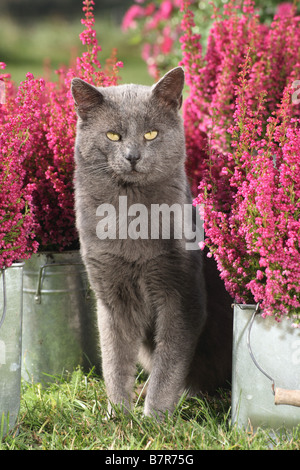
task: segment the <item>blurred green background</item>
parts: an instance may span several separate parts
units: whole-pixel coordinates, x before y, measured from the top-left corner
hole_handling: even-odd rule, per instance
[[[0,61],[7,64],[5,72],[10,73],[13,80],[17,83],[24,80],[27,72],[31,72],[37,77],[45,75],[47,69],[52,71],[51,79],[55,80],[54,70],[58,69],[62,64],[68,65],[71,59],[76,57],[84,49],[78,36],[84,28],[80,21],[83,16],[81,0],[0,0]],[[145,84],[152,84],[153,80],[148,74],[147,67],[141,57],[140,46],[130,41],[130,34],[123,33],[120,26],[124,14],[129,6],[133,4],[133,0],[96,0],[94,10],[98,40],[102,48],[99,58],[102,66],[110,55],[113,48],[117,48],[118,60],[124,61],[124,68],[119,70],[123,83],[135,82]]]
[[[18,83],[24,79],[27,72],[32,72],[36,77],[45,76],[45,70],[52,70],[51,79],[55,80],[54,70],[58,69],[62,64],[67,65],[83,50],[78,34],[84,29],[81,20],[83,16],[82,7],[82,0],[0,0],[0,61],[7,64],[6,72],[11,74],[14,81]],[[144,84],[153,84],[153,79],[148,75],[147,67],[141,57],[141,43],[143,39],[139,32],[130,32],[125,34],[120,27],[123,16],[129,6],[134,5],[134,0],[95,0],[94,12],[96,21],[96,29],[99,43],[102,47],[102,51],[99,57],[103,66],[114,47],[118,49],[118,60],[124,61],[124,68],[120,70],[121,82],[126,83],[134,82]],[[197,24],[204,42],[211,24],[209,0],[199,0],[199,10],[197,18]],[[283,0],[255,0],[264,21],[270,21],[278,5]],[[214,0],[219,6],[228,0]],[[173,61],[180,60],[178,56]]]

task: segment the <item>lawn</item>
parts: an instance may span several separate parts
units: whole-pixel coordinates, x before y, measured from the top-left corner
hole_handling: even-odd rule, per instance
[[[138,398],[131,415],[125,416],[120,412],[112,419],[107,419],[107,402],[103,380],[92,372],[87,374],[78,368],[68,379],[58,379],[47,388],[42,388],[40,384],[23,384],[21,404],[18,424],[15,432],[5,437],[0,444],[0,450],[147,450],[152,451],[163,450],[167,451],[184,450],[194,451],[199,450],[263,450],[267,449],[290,450],[300,450],[300,427],[290,433],[282,432],[276,436],[271,430],[244,431],[230,424],[230,393],[222,392],[219,398],[194,398],[189,400],[182,398],[173,416],[169,417],[161,424],[152,419],[143,417],[143,398]],[[141,383],[137,378],[137,385]]]
[[[50,75],[51,79],[55,79],[55,71],[62,65],[68,65],[83,49],[79,37],[83,29],[80,18],[71,20],[60,18],[46,18],[31,22],[19,23],[8,17],[0,17],[0,29],[1,33],[0,50],[0,61],[7,63],[6,72],[11,74],[14,81],[18,83],[24,80],[27,72],[31,72],[37,77]],[[140,46],[136,44],[132,44],[130,38],[124,34],[118,24],[108,17],[97,17],[95,22],[98,39],[102,49],[98,57],[103,67],[106,60],[110,55],[113,48],[117,49],[118,60],[123,61],[124,67],[121,71],[122,83],[128,83],[134,82],[147,85],[152,84],[153,80],[148,74],[147,67],[141,57]]]

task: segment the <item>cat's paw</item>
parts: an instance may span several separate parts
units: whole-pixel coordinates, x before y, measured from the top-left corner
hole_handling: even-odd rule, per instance
[[[106,421],[126,415],[130,413],[131,408],[130,404],[126,403],[128,404],[123,403],[113,404],[109,402],[107,408],[106,416],[105,416],[104,420]]]
[[[153,419],[159,423],[165,420],[168,413],[167,411],[165,412],[161,410],[156,409],[152,407],[145,405],[143,413],[144,418],[145,417],[149,417]]]

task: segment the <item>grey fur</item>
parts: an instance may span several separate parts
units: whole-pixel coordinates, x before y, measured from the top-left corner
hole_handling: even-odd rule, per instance
[[[187,204],[192,202],[185,171],[185,143],[182,119],[178,111],[181,105],[184,74],[179,66],[168,73],[155,86],[125,85],[97,89],[77,78],[72,81],[72,91],[78,115],[77,133],[75,149],[76,170],[75,175],[75,193],[77,225],[80,237],[82,255],[98,304],[98,317],[103,371],[109,402],[130,409],[137,361],[151,373],[145,403],[145,415],[156,414],[160,416],[167,411],[171,413],[181,394],[187,389],[193,394],[202,391],[213,391],[230,377],[231,349],[231,324],[228,320],[228,299],[222,290],[222,285],[207,299],[204,275],[208,267],[203,263],[200,251],[186,251],[184,240],[138,239],[99,240],[96,234],[96,210],[100,204],[109,203],[117,207],[119,196],[127,196],[129,204],[140,203],[150,209],[150,204]],[[105,133],[109,131],[117,132],[123,138],[118,142],[110,142]],[[226,298],[226,305],[215,308],[213,304],[222,291]],[[144,141],[144,133],[158,130],[157,138],[149,142]],[[129,160],[132,155],[137,159],[134,166]]]

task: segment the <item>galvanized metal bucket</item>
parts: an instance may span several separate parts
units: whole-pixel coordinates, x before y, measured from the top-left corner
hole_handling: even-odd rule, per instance
[[[85,269],[78,251],[73,252],[53,253],[39,253],[32,256],[30,260],[25,262],[24,271],[23,296],[23,320],[22,377],[27,381],[40,382],[44,384],[51,382],[58,376],[73,371],[76,367],[81,366],[86,369],[93,367],[99,372],[99,352],[95,305],[93,294],[90,289]]]
[[[257,314],[255,305],[234,305],[233,357],[232,398],[232,421],[241,427],[246,428],[251,427],[255,429],[259,427],[268,428],[275,430],[282,428],[291,429],[300,424],[300,330],[292,327],[290,320],[284,319],[279,323],[272,317],[263,318]]]
[[[24,263],[16,263],[6,269],[0,270],[0,435],[3,437],[6,433],[14,428],[16,423],[20,407],[21,383],[22,320],[22,281],[23,267]]]

